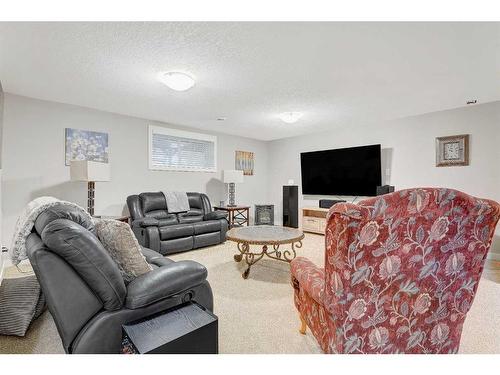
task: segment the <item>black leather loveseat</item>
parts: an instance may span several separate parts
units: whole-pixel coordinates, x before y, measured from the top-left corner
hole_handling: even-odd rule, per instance
[[[227,213],[220,211],[213,211],[209,198],[203,193],[187,192],[190,208],[189,212],[175,213],[169,213],[164,194],[160,192],[146,192],[138,195],[132,195],[127,198],[127,204],[130,212],[132,229],[141,245],[154,250],[164,255],[217,244],[224,242],[228,228]]]
[[[147,248],[142,248],[143,255],[154,270],[143,274],[126,285],[118,268],[97,237],[93,223],[76,209],[61,206],[46,209],[35,221],[35,227],[26,242],[29,259],[46,298],[49,309],[57,327],[64,348],[67,353],[119,353],[121,349],[122,325],[157,313],[191,300],[195,301],[211,311],[213,307],[213,296],[207,278],[207,269],[202,265],[190,260],[174,262]]]

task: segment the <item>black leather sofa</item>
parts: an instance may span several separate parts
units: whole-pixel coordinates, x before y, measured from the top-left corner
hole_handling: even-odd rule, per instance
[[[97,238],[93,223],[76,210],[58,206],[45,210],[36,220],[34,229],[27,239],[27,248],[29,259],[46,298],[48,306],[57,327],[64,349],[68,353],[119,353],[121,349],[122,324],[140,319],[165,310],[188,301],[193,300],[210,310],[213,310],[213,297],[210,285],[206,279],[207,271],[203,265],[192,261],[184,261],[174,262],[147,248],[142,249],[148,263],[152,266],[153,270],[138,277],[126,286],[117,266]]]
[[[190,208],[189,212],[175,213],[169,213],[164,195],[160,192],[146,192],[138,195],[132,195],[127,198],[127,203],[131,218],[132,229],[141,245],[154,250],[164,255],[217,244],[224,242],[228,228],[227,213],[220,211],[213,211],[209,198],[203,193],[187,192]]]

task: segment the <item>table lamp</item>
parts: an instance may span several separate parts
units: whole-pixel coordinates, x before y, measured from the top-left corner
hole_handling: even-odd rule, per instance
[[[110,167],[108,163],[103,163],[91,161],[71,161],[70,168],[71,181],[84,181],[88,183],[88,193],[87,208],[88,212],[92,217],[94,214],[95,183],[95,182],[110,181]]]
[[[235,201],[235,184],[238,183],[242,183],[243,181],[243,171],[239,170],[224,170],[223,173],[223,179],[224,183],[228,183],[229,185],[229,202],[228,207],[234,207],[236,206]]]

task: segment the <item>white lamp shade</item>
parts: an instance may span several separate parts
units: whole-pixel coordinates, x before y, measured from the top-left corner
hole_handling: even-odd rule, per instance
[[[224,170],[223,173],[223,179],[224,183],[243,183],[243,171],[239,170]]]
[[[70,168],[70,175],[72,181],[110,181],[110,167],[108,163],[104,163],[89,161],[71,161]]]

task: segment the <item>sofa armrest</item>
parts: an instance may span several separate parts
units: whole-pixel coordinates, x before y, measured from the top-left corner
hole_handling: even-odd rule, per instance
[[[213,211],[204,215],[203,220],[206,221],[212,220],[227,219],[228,215],[228,213],[224,211]]]
[[[172,296],[202,283],[207,278],[207,271],[205,267],[197,262],[187,260],[173,263],[153,270],[138,277],[128,284],[125,302],[125,306],[130,309],[135,309],[143,307]]]
[[[354,204],[348,202],[338,203],[332,206],[329,211],[327,217],[327,222],[332,216],[339,215],[349,219],[358,220],[369,220],[370,216],[370,211],[367,207],[363,206],[363,201],[358,204]]]
[[[292,282],[295,289],[304,290],[312,298],[323,306],[325,277],[324,269],[318,267],[308,259],[303,257],[296,257],[291,263]]]
[[[159,223],[158,219],[150,218],[141,218],[133,221],[132,224],[133,227],[139,227],[143,228],[151,226],[157,226],[160,224]]]

